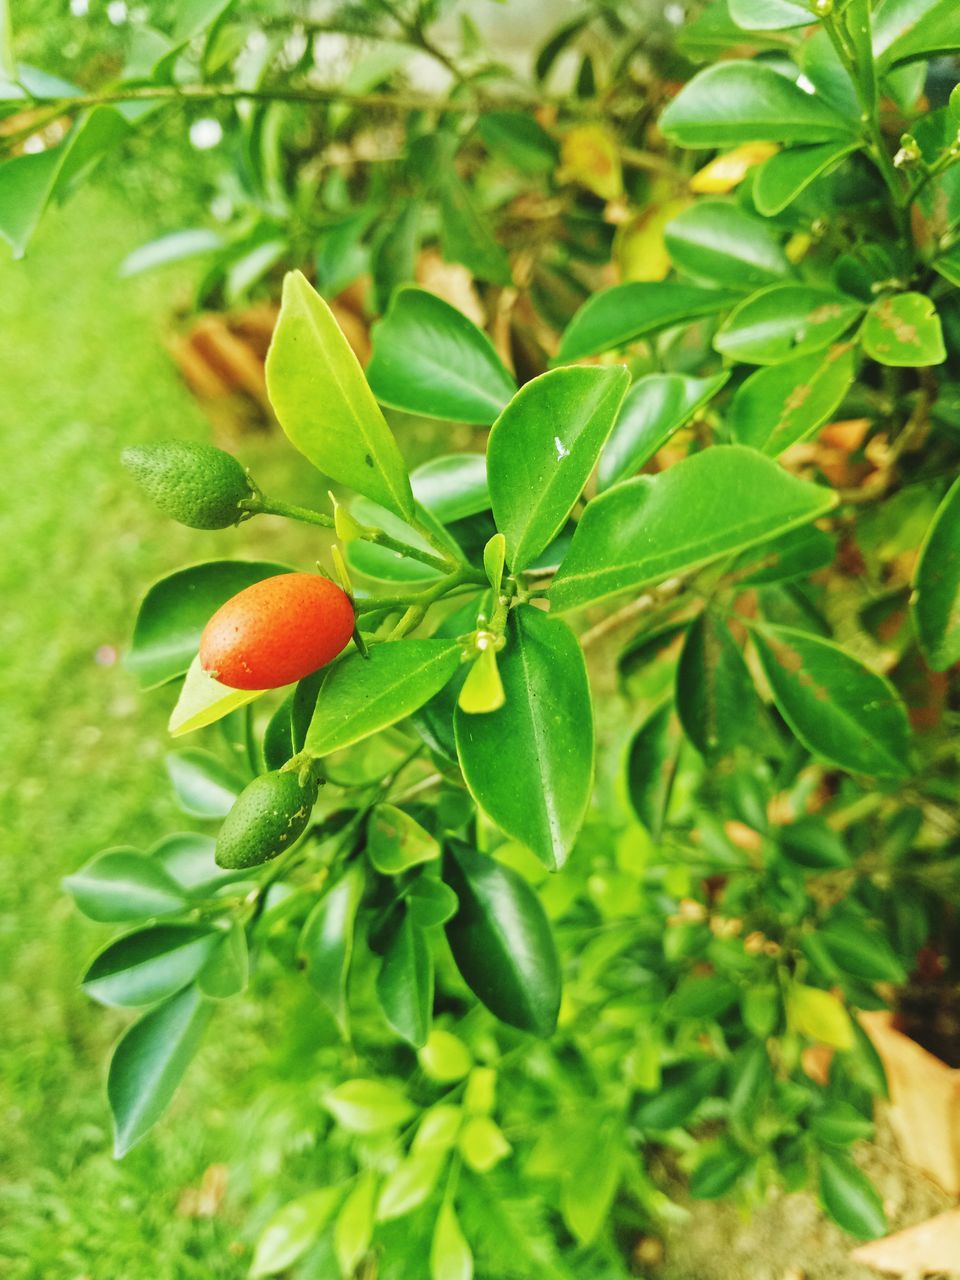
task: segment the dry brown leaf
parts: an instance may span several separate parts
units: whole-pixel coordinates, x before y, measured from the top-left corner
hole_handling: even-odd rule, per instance
[[[851,1253],[852,1260],[884,1274],[902,1276],[960,1275],[960,1210],[951,1210],[893,1235],[860,1246]]]

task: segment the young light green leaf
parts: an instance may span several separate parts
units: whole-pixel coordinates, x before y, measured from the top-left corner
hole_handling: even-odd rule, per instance
[[[292,443],[323,473],[375,501],[403,519],[412,519],[415,510],[407,471],[395,441],[365,379],[359,363],[326,303],[300,272],[291,272],[285,277],[281,310],[266,361],[267,389],[279,422]]]
[[[755,643],[778,708],[797,738],[813,753],[849,772],[884,777],[902,777],[909,771],[910,731],[905,708],[893,686],[829,639],[796,630],[765,625],[754,632]]]
[[[689,457],[655,477],[643,476],[621,483],[589,503],[550,590],[553,609],[563,612],[700,567],[722,556],[739,551],[818,518],[836,505],[836,496],[827,489],[798,480],[752,450],[739,446],[717,446]]]
[[[657,283],[633,282],[617,285],[592,295],[576,313],[564,333],[555,363],[565,363],[624,347],[641,338],[648,338],[666,329],[703,318],[735,305],[740,299],[740,294],[666,281]]]
[[[413,1106],[397,1088],[382,1081],[362,1079],[354,1079],[341,1084],[325,1096],[324,1103],[338,1124],[350,1133],[371,1134],[397,1128],[407,1122],[415,1112]]]
[[[473,662],[462,685],[457,701],[457,707],[464,712],[473,715],[488,714],[503,707],[506,697],[498,662],[496,649],[491,645],[487,645],[478,655]]]
[[[378,644],[371,648],[369,657],[351,654],[332,665],[324,679],[307,735],[305,749],[314,756],[321,757],[358,741],[402,719],[423,705],[446,684],[459,666],[461,646],[455,641],[414,639]]]
[[[457,895],[460,908],[447,926],[447,938],[461,976],[480,1001],[500,1020],[541,1037],[550,1036],[556,1025],[561,993],[561,976],[555,944],[543,907],[528,883],[515,871],[457,841],[449,841],[444,862],[444,877]]]
[[[844,295],[802,284],[780,284],[770,286],[750,296],[730,313],[715,335],[714,348],[731,359],[754,364],[776,364],[826,347],[837,340],[855,321],[863,310],[862,304]]]
[[[447,1161],[447,1151],[441,1146],[433,1145],[412,1152],[392,1171],[383,1184],[377,1204],[376,1213],[377,1221],[388,1221],[404,1216],[420,1206],[431,1194]]]
[[[484,546],[483,557],[484,568],[492,590],[496,596],[500,593],[506,558],[506,539],[502,533],[495,533]]]
[[[920,645],[929,664],[937,671],[944,671],[960,659],[960,479],[954,483],[941,503],[926,535],[915,570],[914,591],[911,604],[915,628]]]
[[[924,367],[942,363],[946,358],[941,322],[933,302],[922,293],[909,292],[877,299],[868,310],[861,333],[864,352],[880,363],[889,366]]]
[[[849,137],[855,132],[856,122],[847,120],[816,96],[806,93],[789,79],[763,63],[728,59],[698,73],[671,102],[660,117],[660,128],[669,140],[683,147],[730,147],[742,142],[812,143],[833,141]]]
[[[779,152],[764,162],[757,171],[752,191],[754,203],[759,213],[766,217],[774,217],[785,209],[818,178],[826,174],[858,147],[857,141],[842,141],[790,148]]]
[[[473,1280],[474,1270],[472,1251],[463,1234],[453,1205],[445,1200],[440,1209],[436,1220],[430,1255],[431,1280]]]
[[[417,1049],[425,1044],[429,1033],[433,1004],[434,970],[431,950],[423,931],[405,911],[401,921],[396,929],[384,954],[376,983],[377,995],[386,1019],[397,1034]]]
[[[154,1004],[171,996],[194,980],[204,967],[220,940],[220,933],[206,926],[166,924],[135,932],[114,941],[96,956],[82,979],[83,988],[90,997],[105,1005],[132,1008]]]
[[[320,1234],[331,1218],[342,1196],[341,1188],[331,1187],[311,1192],[285,1205],[270,1218],[257,1241],[250,1272],[250,1280],[256,1280],[285,1271],[301,1257]]]
[[[848,1154],[825,1146],[818,1153],[820,1201],[827,1214],[844,1230],[861,1239],[871,1239],[884,1235],[888,1228],[881,1198],[873,1185]]]
[[[108,1075],[107,1091],[115,1127],[115,1155],[120,1158],[142,1138],[165,1111],[198,1047],[213,1006],[191,985],[149,1012],[125,1032],[115,1048]]]
[[[191,664],[176,704],[170,716],[168,731],[172,737],[179,737],[216,722],[232,712],[258,698],[266,691],[238,690],[221,684],[206,673],[201,666],[198,654]]]
[[[395,292],[389,311],[372,329],[373,353],[367,372],[370,386],[380,403],[418,415],[486,426],[496,418],[516,391],[515,381],[504,366],[487,335],[451,304],[424,290],[408,286]]]
[[[729,379],[729,373],[724,372],[709,378],[697,378],[675,373],[647,375],[633,384],[625,396],[614,428],[603,450],[598,470],[598,488],[602,490],[640,470],[667,441],[714,397]]]
[[[460,453],[434,457],[417,468],[411,475],[411,482],[416,500],[443,524],[448,524],[491,509],[487,478],[487,467],[485,454]]]
[[[852,385],[855,371],[854,347],[851,343],[836,344],[826,352],[819,352],[756,370],[741,385],[734,396],[729,415],[730,428],[737,440],[774,458],[792,445],[806,439],[832,418]]]
[[[181,887],[163,866],[135,849],[114,849],[98,854],[80,870],[64,879],[63,886],[73,897],[78,908],[89,918],[99,922],[132,922],[176,913],[187,906],[187,898]]]
[[[371,1169],[361,1172],[354,1186],[341,1207],[334,1229],[334,1248],[342,1277],[352,1277],[370,1245],[374,1229],[377,1192],[377,1178]]]
[[[506,559],[516,573],[528,567],[559,532],[582,490],[612,428],[630,379],[625,368],[557,368],[525,384],[493,424],[488,443],[488,475],[494,518],[506,538]]]
[[[853,1049],[855,1042],[853,1028],[848,1012],[838,998],[831,992],[794,982],[788,989],[785,1004],[788,1021],[792,1029],[809,1038],[842,1051]]]
[[[467,1119],[460,1133],[458,1141],[459,1149],[466,1164],[475,1172],[484,1174],[489,1172],[512,1152],[512,1148],[499,1127],[488,1115],[475,1115]]]
[[[439,1083],[450,1084],[462,1079],[468,1074],[473,1064],[473,1058],[468,1048],[460,1038],[445,1030],[434,1028],[430,1033],[426,1043],[418,1052],[418,1062],[427,1077]]]
[[[298,953],[305,964],[310,981],[342,1030],[346,1027],[346,987],[353,950],[355,920],[365,885],[362,865],[355,861],[322,896],[305,921],[298,944]]]
[[[184,750],[168,753],[166,757],[167,771],[181,809],[190,816],[213,819],[225,817],[245,784],[244,780],[212,753],[200,750]]]
[[[457,750],[466,783],[477,802],[506,833],[526,844],[549,868],[563,865],[579,832],[593,786],[593,709],[582,652],[571,630],[563,623],[530,606],[521,606],[510,613],[506,647],[498,657],[505,698],[503,706],[484,715],[471,715],[458,706],[455,716]]]
[[[665,243],[674,265],[682,272],[696,279],[727,288],[747,292],[790,276],[792,269],[778,237],[768,223],[733,203],[715,200],[705,200],[693,204],[679,214],[666,226]]]
[[[139,610],[130,649],[124,657],[124,665],[137,676],[142,688],[150,689],[186,673],[197,652],[203,630],[213,613],[229,599],[255,582],[291,571],[289,566],[271,562],[226,561],[222,560],[195,565],[160,579],[148,590]]]
[[[441,851],[437,840],[418,822],[404,811],[388,803],[374,805],[367,826],[367,854],[377,871],[385,875],[397,875],[416,865],[438,858]]]

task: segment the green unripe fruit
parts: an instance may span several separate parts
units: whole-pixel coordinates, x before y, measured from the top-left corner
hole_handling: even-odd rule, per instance
[[[306,828],[318,793],[318,782],[312,774],[302,783],[298,770],[281,770],[266,773],[252,781],[238,797],[223,824],[217,837],[215,855],[217,864],[227,869],[241,869],[255,866],[275,858],[293,845]]]
[[[236,524],[250,512],[239,505],[256,493],[240,463],[229,454],[213,446],[173,441],[147,446],[132,446],[123,451],[122,462],[140,485],[163,512],[184,525],[200,529],[220,529]]]

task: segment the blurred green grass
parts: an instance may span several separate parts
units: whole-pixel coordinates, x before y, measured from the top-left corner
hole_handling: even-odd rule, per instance
[[[78,988],[79,973],[108,935],[79,919],[60,889],[60,879],[101,848],[119,844],[146,846],[166,832],[196,826],[175,811],[164,771],[165,725],[174,691],[142,695],[118,661],[144,588],[155,578],[193,560],[231,555],[274,556],[309,563],[311,534],[266,519],[223,534],[195,532],[173,525],[142,500],[118,464],[123,444],[167,437],[207,440],[210,430],[162,348],[163,327],[176,299],[189,297],[188,279],[169,272],[129,282],[116,278],[123,255],[155,231],[113,190],[88,193],[47,219],[32,252],[22,264],[0,258],[0,575],[0,696],[4,744],[0,807],[4,869],[0,885],[0,1273],[9,1280],[147,1280],[241,1276],[247,1268],[236,1239],[251,1236],[240,1186],[211,1220],[177,1212],[184,1189],[198,1184],[209,1164],[230,1161],[248,1138],[236,1110],[248,1105],[274,1108],[259,1130],[274,1133],[274,1147],[248,1164],[244,1178],[272,1176],[287,1139],[309,1156],[312,1135],[301,1103],[287,1107],[282,1081],[266,1101],[265,1043],[283,1039],[257,1000],[235,1002],[223,1014],[165,1123],[120,1165],[113,1161],[104,1083],[110,1046],[127,1019],[92,1005]],[[300,500],[316,498],[317,477],[277,442],[264,437],[237,451],[267,485]],[[273,1175],[273,1194],[252,1196],[260,1222],[281,1188]],[[310,1172],[289,1168],[293,1188]]]

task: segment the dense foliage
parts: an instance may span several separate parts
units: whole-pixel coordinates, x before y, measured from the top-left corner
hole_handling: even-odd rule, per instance
[[[264,20],[225,0],[177,4],[164,32],[139,28],[125,67],[107,87],[78,88],[14,61],[1,40],[5,143],[18,152],[0,168],[0,232],[20,252],[45,208],[167,111],[214,102],[232,147],[228,230],[186,229],[141,250],[131,270],[194,251],[212,255],[203,296],[231,300],[291,269],[266,367],[270,400],[286,437],[338,490],[326,512],[267,496],[221,455],[164,446],[135,460],[154,498],[187,524],[282,516],[319,526],[322,569],[350,595],[358,626],[344,654],[278,695],[215,682],[196,656],[207,621],[227,600],[293,566],[220,559],[178,570],[149,589],[128,658],[145,689],[181,681],[169,728],[177,738],[218,723],[206,744],[170,753],[170,777],[186,813],[224,823],[236,855],[218,867],[212,836],[173,834],[155,848],[101,852],[67,883],[82,912],[125,930],[92,960],[83,984],[102,1004],[143,1010],[116,1048],[107,1085],[121,1155],[156,1123],[222,1003],[288,980],[316,988],[323,1181],[277,1212],[258,1242],[252,1274],[273,1275],[303,1261],[317,1273],[454,1280],[482,1276],[629,1274],[629,1241],[681,1211],[670,1200],[681,1170],[693,1195],[759,1201],[772,1186],[814,1187],[827,1214],[857,1237],[885,1230],[881,1201],[849,1152],[869,1132],[884,1073],[855,1013],[887,1006],[913,973],[951,973],[944,924],[956,895],[952,668],[960,656],[960,488],[955,486],[960,262],[960,101],[940,93],[942,57],[960,50],[960,12],[950,0],[714,2],[684,28],[677,51],[614,3],[587,7],[538,51],[534,85],[493,60],[467,17],[453,46],[433,30],[441,6],[353,6],[321,23]],[[385,408],[489,430],[483,452],[442,453],[410,472]],[[371,272],[374,352],[364,374],[328,302]],[[316,84],[314,46],[335,27],[374,42],[343,82]],[[408,47],[427,53],[451,80],[442,100],[403,82]],[[457,305],[414,282],[435,245],[458,267]],[[291,821],[322,784],[302,837],[278,855],[277,793]],[[575,93],[552,98],[550,79],[575,48]]]

